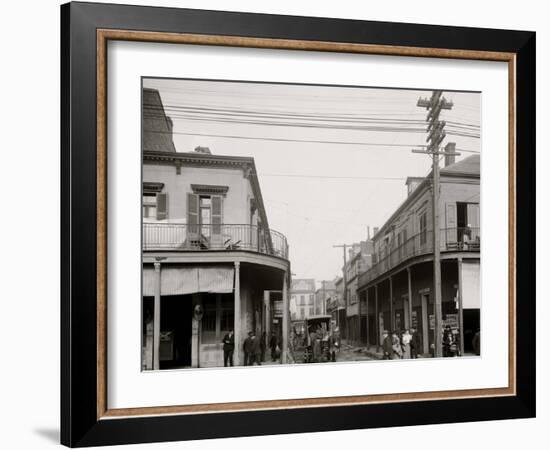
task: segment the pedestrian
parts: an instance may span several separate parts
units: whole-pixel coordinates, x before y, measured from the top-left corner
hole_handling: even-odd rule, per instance
[[[389,331],[384,330],[382,336],[383,341],[382,345],[383,353],[383,359],[386,360],[392,359],[393,350],[392,345],[392,339],[388,332]]]
[[[244,364],[245,366],[252,365],[253,351],[253,341],[252,337],[254,333],[252,331],[248,331],[248,336],[245,340],[243,345],[244,355]]]
[[[412,335],[410,334],[408,329],[406,329],[401,338],[402,350],[403,353],[402,356],[403,359],[411,359],[411,347]]]
[[[271,352],[271,356],[272,362],[275,362],[277,358],[277,348],[278,342],[277,337],[275,332],[272,332],[271,335],[269,343],[270,350]]]
[[[401,342],[396,331],[395,330],[392,334],[392,355],[391,359],[401,359],[402,357],[402,353]]]
[[[258,365],[261,365],[261,352],[262,354],[261,345],[261,339],[254,333],[252,336],[252,343],[253,341],[252,350],[252,362],[249,364],[252,365],[255,363]]]
[[[453,356],[453,354],[451,350],[451,348],[453,341],[453,337],[450,325],[446,325],[443,334],[443,343],[442,341],[443,349],[443,356],[445,357],[449,357]]]
[[[224,365],[224,367],[233,366],[234,342],[234,334],[232,329],[224,337],[222,341],[223,343]]]
[[[265,331],[263,332],[262,332],[260,344],[261,352],[261,362],[265,362],[265,358],[267,341],[267,336]]]
[[[412,334],[410,343],[411,351],[411,358],[413,359],[417,359],[419,350],[420,348],[420,343],[419,336],[416,329],[412,327]]]

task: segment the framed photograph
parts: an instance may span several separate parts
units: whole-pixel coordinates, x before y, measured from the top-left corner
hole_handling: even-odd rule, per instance
[[[535,417],[535,33],[531,32],[70,2],[61,7],[62,218],[61,379],[61,442],[72,447]]]

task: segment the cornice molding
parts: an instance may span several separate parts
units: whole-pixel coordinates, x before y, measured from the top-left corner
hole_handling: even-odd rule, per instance
[[[195,184],[190,184],[194,194],[201,194],[206,195],[204,194],[213,195],[221,195],[225,196],[229,190],[228,186],[217,185]]]

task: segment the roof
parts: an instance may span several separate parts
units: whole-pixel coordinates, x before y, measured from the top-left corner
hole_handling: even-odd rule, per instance
[[[321,287],[319,287],[316,291],[316,293],[320,293],[324,291],[328,291],[335,290],[335,285],[334,281],[329,281],[325,280],[324,283],[324,288],[322,282],[324,281],[321,281]]]
[[[448,166],[440,169],[440,176],[443,177],[466,177],[479,178],[480,174],[480,154],[474,154]],[[411,203],[412,203],[420,192],[429,186],[429,182],[432,176],[432,171],[431,171],[415,189],[392,214],[388,220],[380,227],[378,232],[373,236],[373,240],[378,236],[382,234],[386,229],[403,210]]]
[[[312,316],[306,317],[305,321],[306,320],[309,322],[320,320],[331,320],[333,316],[329,315],[314,315]]]
[[[480,175],[480,154],[475,154],[470,156],[469,156],[440,170],[440,175]]]
[[[142,95],[142,123],[143,129],[142,133],[143,139],[143,151],[168,152],[175,152],[176,150],[173,141],[173,137],[172,130],[173,126],[172,121],[165,113],[163,104],[158,90],[154,89],[144,88]]]

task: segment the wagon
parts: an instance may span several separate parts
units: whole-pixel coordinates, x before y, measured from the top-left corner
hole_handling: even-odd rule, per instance
[[[331,351],[332,333],[331,322],[333,318],[329,315],[317,315],[305,319],[303,328],[304,332],[300,340],[301,341],[296,350],[296,355],[302,354],[302,359],[304,363],[319,362],[327,362],[333,360]]]

